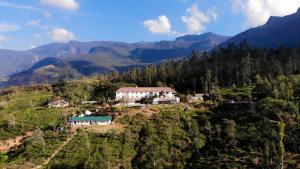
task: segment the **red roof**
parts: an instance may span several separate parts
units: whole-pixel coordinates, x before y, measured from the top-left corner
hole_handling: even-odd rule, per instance
[[[167,92],[174,92],[176,91],[169,87],[122,87],[118,89],[117,92],[162,92],[160,91]]]

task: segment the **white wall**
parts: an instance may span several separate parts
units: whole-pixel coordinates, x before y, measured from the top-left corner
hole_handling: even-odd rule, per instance
[[[76,125],[75,122],[71,122],[71,125],[74,126],[89,125],[110,125],[111,124],[111,120],[103,122],[92,122],[92,124],[90,124],[90,121],[88,121],[76,122]]]
[[[155,95],[159,96],[159,92],[116,92],[116,101],[120,101],[120,100],[124,99],[125,102],[128,106],[133,105],[131,106],[138,105],[140,105],[134,102],[137,101],[145,97],[155,96]],[[172,100],[177,103],[181,102],[179,101],[181,100],[177,97],[175,97],[174,93],[170,92],[166,92],[165,94],[164,92],[164,98],[162,95],[161,99],[168,100]],[[153,100],[153,104],[158,104],[158,102],[160,99],[161,98],[156,98]]]
[[[118,101],[124,99],[122,98],[126,99],[135,100],[133,99],[138,100],[139,100],[145,97],[148,97],[156,95],[159,96],[159,92],[116,92],[116,100]],[[175,96],[172,92],[168,92],[164,94],[166,98],[174,98]]]

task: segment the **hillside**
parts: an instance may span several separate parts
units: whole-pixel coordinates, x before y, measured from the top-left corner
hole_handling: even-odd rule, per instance
[[[71,79],[78,78],[82,76],[75,68],[74,70],[72,66],[70,63],[60,59],[56,58],[47,58],[43,60],[38,62],[33,66],[29,69],[25,71],[12,75],[8,81],[2,83],[3,86],[7,86],[11,84],[20,85],[25,84],[30,85],[28,84],[43,83],[52,83],[60,79]],[[86,65],[87,68],[90,65]]]
[[[16,146],[4,153],[0,153],[0,167],[15,168],[23,167],[32,168],[49,168],[53,169],[66,168],[85,168],[89,169],[104,168],[199,168],[222,168],[226,169],[239,168],[275,168],[294,169],[299,168],[299,142],[299,129],[298,105],[292,100],[276,99],[269,95],[253,102],[245,100],[239,103],[225,103],[232,98],[226,98],[228,94],[235,95],[250,95],[250,99],[256,97],[256,90],[266,82],[258,82],[252,86],[228,88],[223,88],[219,91],[224,104],[212,100],[205,102],[185,103],[184,98],[188,96],[181,93],[182,103],[175,105],[151,105],[144,107],[110,106],[105,104],[89,105],[80,104],[84,100],[99,99],[100,103],[106,99],[113,99],[117,87],[133,84],[117,83],[92,79],[84,79],[86,80],[63,82],[51,86],[47,85],[32,86],[23,88],[18,87],[1,90],[0,101],[0,145],[4,141],[22,136],[26,133],[32,133]],[[68,124],[68,118],[73,115],[88,110],[94,112],[98,109],[100,115],[114,115],[113,124],[106,130],[106,126],[88,126],[80,129],[74,134],[70,134],[71,129]],[[48,108],[46,104],[57,98],[62,98],[68,100],[72,106],[65,108]],[[299,86],[299,77],[281,77],[272,81],[272,85],[292,83],[293,87]],[[278,92],[283,96],[283,89]],[[294,94],[295,99],[298,94]]]
[[[2,57],[10,63],[4,64],[0,63],[0,67],[2,66],[6,71],[1,73],[8,76],[9,72],[14,73],[4,85],[5,86],[18,85],[27,85],[32,83],[51,82],[63,77],[74,78],[78,77],[77,73],[83,76],[89,76],[101,73],[115,71],[123,71],[133,66],[142,66],[148,64],[159,63],[168,59],[176,59],[186,57],[194,50],[206,51],[210,49],[229,38],[211,33],[208,33],[200,35],[189,35],[180,37],[173,41],[163,41],[152,43],[147,42],[133,43],[111,42],[107,41],[97,42],[82,42],[72,41],[68,43],[55,43],[39,47],[25,52],[28,56],[24,56],[23,59],[27,61],[26,64],[19,59],[16,63],[12,61],[18,57],[12,54],[10,57]],[[65,68],[60,68],[60,64],[54,68],[50,69],[46,67],[43,71],[33,71],[38,67],[42,70],[41,63],[45,66],[52,65],[49,62],[49,58],[57,58],[69,65]],[[26,66],[22,70],[22,67],[23,62]],[[34,60],[27,59],[31,57],[36,59]],[[19,70],[15,70],[17,65]],[[0,58],[2,55],[0,50],[0,52]],[[5,69],[9,67],[11,69]],[[60,73],[62,75],[56,75]]]
[[[257,47],[276,48],[280,46],[291,47],[296,47],[300,45],[300,30],[298,29],[300,25],[300,8],[296,13],[287,16],[281,17],[273,17],[275,16],[270,17],[266,24],[258,27],[247,30],[231,38],[219,46],[223,47],[227,47],[228,43],[235,43],[237,44],[245,41],[251,45]]]

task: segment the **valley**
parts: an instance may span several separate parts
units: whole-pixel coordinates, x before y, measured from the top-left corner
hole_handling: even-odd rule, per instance
[[[116,0],[104,1],[66,0],[30,0],[22,2],[17,1],[0,0],[0,169],[207,169],[300,169],[300,5],[300,0],[200,0],[164,0],[140,1]]]
[[[179,59],[187,56],[194,50],[206,51],[212,49],[213,47],[226,40],[229,37],[214,34],[212,33],[207,33],[200,35],[192,35],[179,37],[173,41],[147,42],[135,43],[130,43],[103,41],[83,42],[73,41],[66,43],[55,43],[42,46],[26,51],[12,51],[0,50],[0,57],[4,60],[0,64],[0,76],[6,77],[10,76],[8,81],[1,86],[26,85],[36,83],[48,82],[49,83],[55,82],[61,78],[74,79],[86,76],[91,76],[99,74],[109,73],[113,71],[123,71],[129,68],[138,66],[142,67],[149,64],[158,64],[169,59]]]

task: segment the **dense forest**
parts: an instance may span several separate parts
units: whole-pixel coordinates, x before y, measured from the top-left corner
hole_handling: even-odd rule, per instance
[[[142,69],[135,68],[123,73],[114,72],[109,75],[100,75],[92,79],[83,79],[75,81],[60,81],[51,85],[39,85],[21,88],[12,88],[0,90],[0,141],[16,136],[29,131],[33,131],[33,137],[25,139],[24,143],[10,152],[0,154],[0,168],[4,166],[41,165],[70,135],[69,130],[57,131],[58,127],[68,128],[68,117],[86,110],[94,111],[98,108],[101,115],[107,115],[109,111],[114,117],[114,122],[124,127],[119,130],[110,130],[104,133],[80,129],[75,137],[44,167],[51,169],[76,169],[83,168],[87,169],[116,168],[127,169],[150,168],[211,168],[215,169],[224,168],[295,169],[300,167],[300,128],[299,119],[300,79],[300,49],[285,48],[271,49],[252,48],[245,44],[231,45],[227,48],[215,50],[210,53],[193,52],[190,58],[174,61],[170,60],[160,65],[150,65]],[[160,105],[147,108],[143,107],[122,107],[108,105],[114,98],[115,92],[120,86],[170,86],[175,88],[181,98],[182,103],[175,105]],[[192,103],[188,101],[189,95],[198,92],[204,92],[217,96],[215,100],[209,100],[205,102]],[[71,107],[64,109],[47,108],[47,103],[59,99],[64,99],[70,102]],[[84,100],[98,100],[101,105],[81,105]],[[145,114],[146,109],[151,112],[156,111],[152,116]],[[138,113],[130,114],[131,110]]]
[[[242,42],[240,45],[231,44],[226,48],[215,49],[211,52],[200,53],[196,51],[193,52],[190,57],[177,61],[171,60],[159,65],[149,65],[143,69],[135,68],[120,74],[113,72],[112,76],[116,81],[120,81],[134,83],[140,86],[159,86],[163,85],[172,86],[181,92],[203,92],[209,93],[215,86],[224,87],[238,86],[237,87],[255,84],[255,81],[258,75],[263,79],[272,79],[277,76],[284,75],[288,76],[294,74],[298,74],[300,71],[300,48],[287,48],[283,47],[275,49],[254,48]]]
[[[181,97],[182,101],[185,101],[186,94],[200,92],[216,95],[218,99],[226,102],[212,102],[218,103],[207,111],[190,111],[180,107],[171,110],[165,109],[158,115],[148,120],[142,115],[120,120],[128,126],[125,132],[121,134],[99,135],[85,135],[82,139],[89,143],[98,142],[104,143],[95,145],[82,152],[81,160],[74,164],[83,168],[98,168],[97,163],[102,163],[108,168],[115,166],[122,168],[236,168],[299,168],[300,138],[299,117],[300,79],[299,75],[300,69],[300,50],[291,48],[266,49],[252,48],[245,43],[238,45],[234,45],[207,53],[192,52],[191,57],[177,61],[171,60],[159,65],[150,65],[142,69],[135,68],[123,73],[114,72],[105,78],[110,85],[97,85],[92,93],[103,96],[106,87],[122,83],[123,84],[143,86],[170,86],[175,88]],[[51,168],[59,168],[63,165],[74,165],[73,158],[67,158],[68,162],[64,162],[66,156],[71,156],[72,147],[68,147],[53,163]],[[80,142],[75,142],[71,145],[82,150],[79,145]],[[240,101],[235,104],[226,104],[228,100]],[[106,97],[113,98],[109,95],[106,91]],[[115,89],[109,88],[112,93]]]

